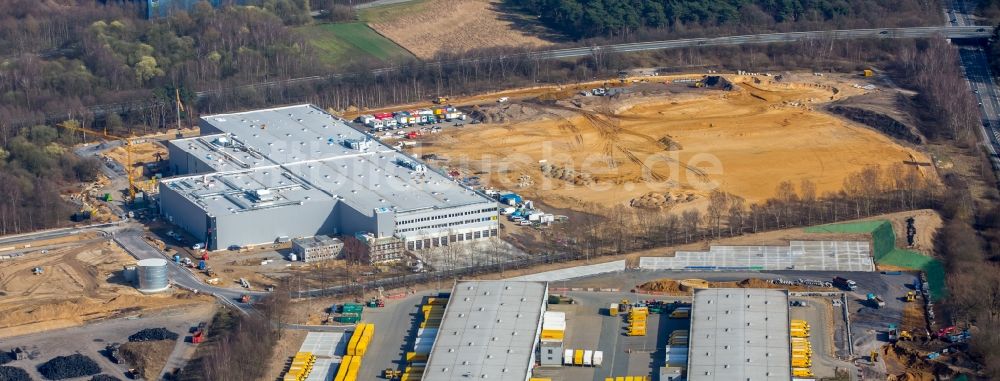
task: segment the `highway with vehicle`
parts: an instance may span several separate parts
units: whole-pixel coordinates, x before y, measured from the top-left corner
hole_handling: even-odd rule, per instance
[[[995,172],[1000,176],[1000,90],[994,78],[989,65],[989,60],[983,48],[979,47],[959,46],[961,64],[967,80],[973,93],[976,98],[981,115],[981,122],[979,130],[983,137],[983,142],[989,154],[991,164]],[[950,8],[945,11],[948,27],[966,27],[975,26],[975,21],[970,12],[971,7],[966,1],[957,0],[950,2]]]

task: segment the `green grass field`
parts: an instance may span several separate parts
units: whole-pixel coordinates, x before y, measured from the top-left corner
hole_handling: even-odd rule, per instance
[[[369,60],[389,61],[402,58],[413,57],[410,53],[390,40],[378,34],[363,22],[350,23],[320,24],[301,27],[299,31],[304,34],[310,43],[320,51],[320,55],[324,62],[333,65],[340,65]]]

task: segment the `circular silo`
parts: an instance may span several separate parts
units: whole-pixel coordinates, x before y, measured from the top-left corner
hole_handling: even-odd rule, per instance
[[[138,287],[139,291],[148,293],[166,290],[169,286],[167,272],[167,268],[168,262],[164,259],[156,258],[140,260],[137,265],[137,269]]]

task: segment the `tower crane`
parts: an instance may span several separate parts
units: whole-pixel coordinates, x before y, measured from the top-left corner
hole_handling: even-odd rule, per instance
[[[133,144],[132,138],[121,137],[110,134],[106,132],[98,131],[83,128],[66,122],[58,124],[59,127],[69,130],[82,132],[84,135],[89,134],[99,136],[108,140],[114,140],[121,141],[126,152],[126,157],[125,170],[129,185],[127,192],[129,201],[134,201],[137,189],[141,190],[137,183],[133,170],[132,150]]]

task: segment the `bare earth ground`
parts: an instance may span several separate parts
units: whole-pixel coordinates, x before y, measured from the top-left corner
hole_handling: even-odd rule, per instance
[[[0,301],[0,338],[80,325],[86,322],[118,315],[134,314],[144,310],[205,303],[208,297],[198,297],[185,292],[169,292],[153,295],[143,295],[123,280],[121,273],[123,265],[134,264],[135,260],[126,254],[118,247],[102,239],[81,241],[80,245],[55,248],[44,254],[39,251],[16,259],[0,262],[0,292],[4,293]],[[45,273],[35,276],[31,270],[36,267],[41,267]]]
[[[818,193],[839,191],[846,177],[868,166],[880,165],[886,168],[910,160],[928,161],[925,155],[868,128],[813,109],[822,103],[865,92],[851,86],[859,80],[845,77],[810,77],[797,81],[772,82],[769,78],[757,84],[747,77],[729,77],[740,87],[733,91],[671,88],[654,96],[633,95],[616,99],[581,97],[543,106],[531,103],[511,104],[504,112],[529,115],[500,118],[502,122],[468,127],[434,135],[420,153],[434,153],[448,158],[450,166],[489,173],[489,185],[514,190],[558,208],[587,210],[590,203],[605,206],[626,205],[650,195],[679,197],[692,207],[708,202],[706,196],[713,185],[755,203],[773,196],[778,183],[787,180],[797,184],[805,178],[815,183]],[[592,187],[553,178],[540,171],[541,162],[587,174],[596,181]],[[679,144],[680,149],[667,149],[664,138]],[[937,179],[933,171],[924,171],[924,175]],[[558,91],[553,97],[565,97],[565,91]]]
[[[541,39],[518,30],[511,21],[504,18],[507,16],[497,10],[500,0],[432,0],[424,3],[414,11],[387,22],[368,24],[371,28],[400,45],[421,59],[428,59],[440,52],[462,52],[471,49],[498,47],[541,47],[551,44]]]

